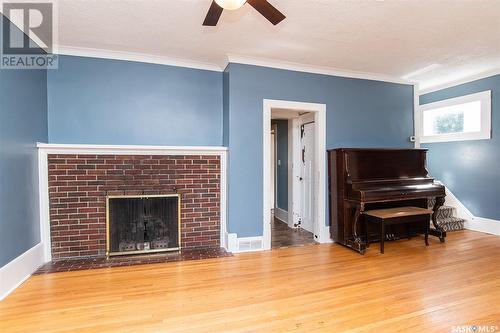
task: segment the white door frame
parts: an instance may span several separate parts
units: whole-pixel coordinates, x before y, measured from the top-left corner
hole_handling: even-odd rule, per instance
[[[317,224],[318,236],[315,240],[321,243],[331,242],[326,224],[326,174],[327,170],[326,159],[326,104],[311,103],[277,100],[264,99],[263,102],[263,246],[264,250],[271,249],[271,212],[269,192],[271,178],[270,171],[271,156],[270,147],[271,114],[273,108],[287,109],[308,112],[314,112],[316,127],[316,139],[315,170],[318,177],[318,185],[316,189],[316,218],[315,223]],[[288,207],[289,215],[293,207]]]

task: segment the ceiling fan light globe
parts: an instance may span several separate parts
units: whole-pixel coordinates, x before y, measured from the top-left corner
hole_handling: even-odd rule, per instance
[[[215,1],[218,5],[224,9],[229,10],[235,10],[240,8],[245,4],[247,0],[215,0]]]

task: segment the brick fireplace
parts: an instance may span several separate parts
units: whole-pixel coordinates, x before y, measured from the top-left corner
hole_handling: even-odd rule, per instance
[[[167,155],[94,154],[90,153],[64,154],[49,152],[47,156],[48,162],[48,191],[51,252],[53,260],[69,258],[106,256],[106,199],[111,196],[132,195],[158,195],[179,194],[181,198],[180,213],[180,236],[182,249],[216,248],[220,246],[221,218],[221,155],[191,155],[187,154]]]

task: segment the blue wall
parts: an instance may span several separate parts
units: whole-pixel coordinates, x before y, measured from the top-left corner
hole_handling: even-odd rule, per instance
[[[322,103],[327,104],[327,148],[342,147],[412,147],[407,138],[413,134],[413,86],[365,80],[336,77],[239,64],[230,64],[228,69],[229,75],[229,118],[228,122],[229,166],[229,205],[228,210],[229,232],[237,233],[239,237],[257,236],[262,235],[263,180],[262,159],[262,129],[263,99],[276,99],[305,102]]]
[[[490,77],[430,93],[420,96],[420,104],[425,104],[441,100],[479,92],[491,89],[492,95],[492,138],[488,140],[482,140],[425,144],[424,147],[429,148],[428,157],[428,167],[431,174],[437,179],[441,180],[453,193],[475,216],[500,220],[500,98],[500,75]]]
[[[38,188],[38,169],[36,141],[47,142],[47,134],[46,70],[2,70],[0,72],[0,268],[6,264],[40,242]]]
[[[413,132],[413,86],[313,74],[237,64],[230,64],[223,73],[123,61],[64,56],[59,61],[59,69],[48,73],[48,101],[49,141],[54,143],[138,144],[187,145],[224,145],[229,147],[228,209],[229,231],[238,233],[240,237],[262,235],[262,99],[278,99],[327,104],[327,148],[355,146],[411,147],[407,139]],[[287,199],[280,197],[279,204],[285,207]]]
[[[286,211],[288,210],[288,120],[273,120],[272,123],[276,124],[277,128],[276,137],[276,157],[280,162],[279,166],[276,161],[276,198],[275,203],[277,207]]]
[[[229,133],[229,78],[229,72],[227,67],[223,73],[223,116],[222,114],[223,120],[223,146],[228,147]]]
[[[59,69],[48,71],[48,100],[49,142],[56,143],[98,144],[181,145],[221,146],[223,142],[222,133],[222,73],[202,70],[126,61],[66,56],[60,56],[59,61]]]

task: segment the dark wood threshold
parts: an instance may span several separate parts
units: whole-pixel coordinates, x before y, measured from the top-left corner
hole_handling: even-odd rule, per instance
[[[272,224],[272,229],[271,233],[272,245],[271,245],[273,249],[294,246],[301,246],[311,244],[317,244],[314,240],[314,235],[310,232],[304,229],[299,228],[295,229],[289,228],[287,224],[280,220],[274,217]]]

